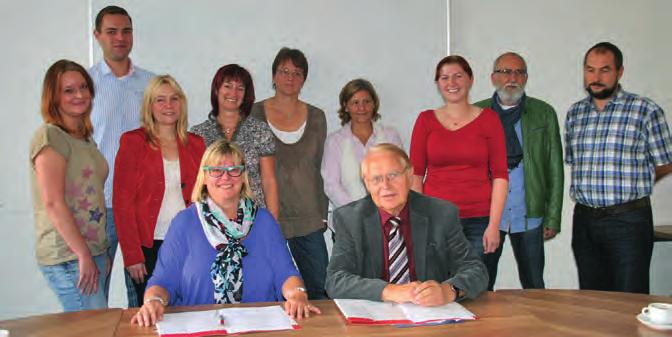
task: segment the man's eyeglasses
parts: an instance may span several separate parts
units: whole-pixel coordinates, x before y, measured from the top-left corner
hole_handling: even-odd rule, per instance
[[[226,173],[230,177],[237,177],[241,176],[245,169],[245,165],[237,165],[235,166],[224,167],[222,166],[203,166],[203,170],[207,172],[210,177],[215,178],[219,178]]]
[[[496,73],[501,74],[507,76],[514,74],[516,76],[522,77],[527,75],[527,73],[526,69],[497,69],[493,72]]]
[[[377,175],[367,179],[370,184],[374,186],[380,185],[381,184],[386,180],[390,183],[395,182],[401,175],[402,177],[402,172],[394,171],[383,175]]]

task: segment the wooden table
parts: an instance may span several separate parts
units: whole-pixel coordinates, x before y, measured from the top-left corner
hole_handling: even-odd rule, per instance
[[[389,326],[363,326],[347,325],[332,301],[314,301],[324,314],[300,322],[301,330],[247,334],[243,336],[264,336],[268,337],[283,336],[436,336],[496,336],[500,337],[515,336],[641,336],[645,337],[672,336],[672,331],[657,331],[640,324],[635,317],[643,307],[652,302],[672,302],[672,297],[653,296],[623,293],[569,290],[505,290],[483,294],[476,300],[463,302],[464,306],[479,316],[479,320],[447,325],[407,328],[397,328]],[[130,319],[137,309],[110,309],[87,312],[54,314],[0,322],[0,329],[9,329],[12,336],[157,336],[153,328],[142,328],[130,325]],[[186,308],[171,308],[171,311],[212,309],[223,306],[201,306]]]
[[[654,226],[654,241],[672,241],[672,225],[660,225],[658,226]]]

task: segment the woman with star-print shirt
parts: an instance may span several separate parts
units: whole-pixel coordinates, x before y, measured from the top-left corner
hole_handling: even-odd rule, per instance
[[[106,252],[108,244],[105,232],[106,221],[103,186],[108,173],[108,165],[91,138],[92,128],[90,118],[94,88],[92,80],[82,66],[72,61],[59,60],[48,69],[44,79],[41,107],[41,112],[44,122],[34,134],[30,146],[31,177],[36,231],[36,256],[40,269],[58,298],[65,311],[74,311],[103,308],[107,307],[104,283],[108,272],[109,262]]]

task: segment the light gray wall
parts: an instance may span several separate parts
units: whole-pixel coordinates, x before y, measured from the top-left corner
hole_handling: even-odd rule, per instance
[[[382,121],[405,126],[413,124],[416,112],[430,104],[438,104],[441,100],[435,93],[433,82],[433,68],[437,58],[446,52],[446,0],[423,1],[423,7],[409,1],[391,3],[387,0],[343,1],[286,0],[282,1],[252,0],[233,6],[231,1],[208,0],[193,2],[186,6],[182,0],[121,1],[93,0],[92,13],[111,3],[119,3],[133,16],[135,45],[132,57],[138,64],[155,72],[172,74],[183,87],[189,99],[189,119],[192,125],[203,121],[210,110],[210,87],[213,76],[218,68],[229,63],[237,63],[249,70],[252,75],[258,100],[272,96],[271,65],[278,50],[284,46],[301,49],[309,61],[309,75],[300,95],[302,99],[323,109],[327,113],[330,131],[340,126],[337,114],[339,91],[349,80],[359,77],[367,78],[374,84],[380,96]],[[404,127],[401,131],[406,146],[410,137],[410,129]],[[102,58],[99,48],[94,48],[94,62]]]
[[[624,73],[621,83],[625,89],[651,98],[664,108],[669,124],[672,107],[671,84],[669,80],[672,68],[667,56],[672,53],[672,46],[669,42],[671,2],[663,0],[630,1],[590,0],[542,1],[524,0],[494,1],[488,0],[451,0],[451,52],[467,57],[475,73],[475,84],[471,91],[471,99],[475,101],[491,96],[493,91],[490,79],[494,58],[505,51],[517,51],[527,59],[529,77],[527,88],[528,94],[545,100],[555,107],[563,131],[566,112],[570,105],[585,96],[582,84],[582,64],[585,51],[597,42],[605,40],[615,43],[624,53]],[[546,245],[546,258],[545,281],[548,288],[577,288],[578,282],[571,247],[571,217],[573,205],[568,193],[570,170],[566,167],[566,190],[561,234]],[[653,294],[672,294],[672,243],[656,243],[651,273]],[[672,194],[672,178],[668,177],[654,187],[654,218],[657,224],[672,224],[670,202]],[[507,241],[495,288],[515,288],[520,287],[510,247]]]
[[[422,7],[410,2],[389,3],[385,0],[327,2],[306,0],[287,0],[276,2],[253,0],[244,2],[207,0],[195,2],[150,0],[113,2],[100,0],[52,2],[41,0],[0,4],[3,29],[0,36],[13,48],[4,53],[2,90],[3,113],[12,116],[2,127],[2,152],[4,160],[0,198],[0,229],[6,238],[0,248],[6,273],[0,284],[0,319],[59,311],[59,306],[39,271],[34,259],[32,204],[29,194],[27,148],[31,135],[41,122],[39,107],[41,82],[47,67],[59,58],[70,58],[86,66],[101,59],[97,43],[90,40],[92,17],[105,5],[115,3],[125,7],[133,17],[135,42],[131,57],[138,65],[158,73],[169,73],[175,76],[188,94],[191,124],[204,120],[209,110],[209,85],[217,68],[228,63],[239,63],[250,70],[254,78],[257,97],[261,99],[272,95],[270,67],[279,47],[289,46],[303,50],[309,59],[310,72],[302,93],[303,99],[324,109],[327,114],[330,130],[338,127],[336,113],[338,92],[347,81],[356,77],[366,77],[374,83],[382,99],[381,112],[385,121],[403,126],[400,131],[407,145],[416,111],[440,103],[431,80],[434,62],[447,51],[446,0],[424,1]],[[121,263],[114,263],[110,305],[119,307],[126,305]]]
[[[53,1],[0,1],[0,39],[4,44],[0,65],[0,107],[0,113],[5,121],[0,124],[0,155],[2,162],[0,177],[0,262],[2,269],[0,279],[0,319],[43,313],[60,311],[60,306],[38,270],[33,251],[34,246],[32,204],[30,197],[28,147],[31,135],[41,122],[39,111],[42,80],[48,66],[60,58],[68,58],[86,65],[88,40],[87,29],[87,4],[80,0],[59,1],[57,6]]]
[[[204,119],[208,109],[207,93],[212,76],[218,65],[236,61],[249,68],[254,77],[259,99],[270,95],[270,62],[281,45],[295,46],[306,52],[312,69],[301,97],[324,108],[329,117],[330,129],[336,129],[337,94],[344,83],[354,76],[367,76],[374,82],[381,95],[383,120],[398,125],[407,147],[414,119],[418,111],[442,104],[432,82],[434,66],[446,51],[446,7],[443,1],[404,2],[374,1],[318,2],[306,0],[286,0],[280,3],[256,0],[246,2],[216,1],[185,2],[152,0],[119,2],[133,15],[136,41],[132,57],[139,64],[154,71],[174,74],[186,90],[190,100],[190,121],[194,123]],[[472,92],[474,100],[491,95],[488,76],[493,58],[500,52],[511,49],[520,51],[527,57],[530,70],[529,93],[547,100],[556,107],[561,123],[568,106],[583,95],[581,87],[581,56],[597,40],[610,39],[623,48],[626,59],[623,83],[627,89],[650,96],[668,111],[672,108],[671,85],[666,79],[672,65],[664,61],[671,48],[665,35],[671,24],[665,14],[670,12],[672,5],[663,0],[634,3],[623,0],[568,1],[538,4],[532,0],[513,0],[506,3],[480,0],[452,0],[451,5],[452,51],[466,55],[476,73],[476,84]],[[0,262],[3,272],[0,283],[0,319],[60,311],[60,306],[37,268],[33,254],[34,245],[32,207],[29,191],[27,148],[31,135],[40,123],[39,104],[42,78],[48,66],[60,58],[68,58],[89,66],[89,2],[80,0],[0,2],[0,37],[6,47],[0,61],[0,113],[7,117],[0,127],[0,154],[3,161],[0,177]],[[569,246],[571,202],[566,202],[562,235],[547,244],[547,286],[555,288],[576,288],[574,263]],[[657,244],[654,253],[653,289],[658,293],[671,293],[670,284],[672,250],[671,244]],[[657,185],[654,196],[656,218],[660,223],[670,218],[669,200],[672,178]],[[116,263],[112,281],[111,306],[124,306],[125,296],[120,263]],[[514,269],[508,249],[504,257],[497,287],[517,288]],[[94,0],[91,6],[94,14],[103,2]],[[199,21],[207,22],[207,29],[196,31]],[[93,43],[94,61],[99,59],[98,46]],[[251,32],[260,33],[257,38],[243,39]],[[359,27],[368,29],[365,35],[355,33]]]

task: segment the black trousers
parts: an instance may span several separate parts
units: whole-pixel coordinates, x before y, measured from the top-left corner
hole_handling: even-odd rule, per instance
[[[578,204],[574,208],[572,246],[578,271],[580,289],[584,289],[641,293],[649,294],[649,272],[653,247],[653,223],[650,203],[644,202],[641,206],[607,210],[595,209]]]
[[[140,283],[133,282],[135,290],[139,304],[139,306],[143,306],[144,295],[145,289],[147,285],[147,282],[152,275],[157,262],[158,254],[160,248],[164,240],[154,240],[153,247],[149,248],[141,246],[145,260],[145,267],[147,271],[147,274],[144,279],[144,282]]]

